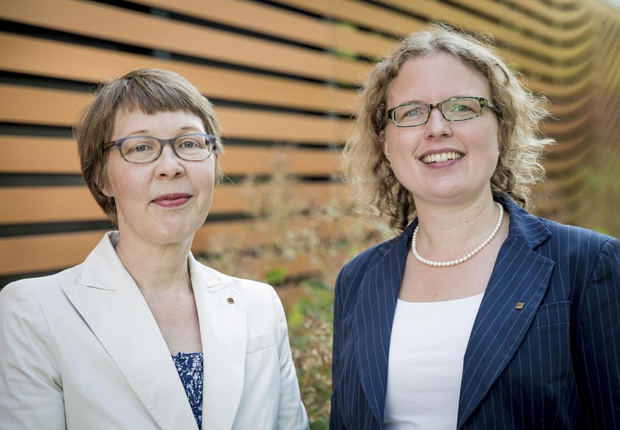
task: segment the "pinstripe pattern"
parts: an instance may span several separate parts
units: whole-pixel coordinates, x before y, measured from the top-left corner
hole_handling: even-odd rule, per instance
[[[509,235],[501,248],[475,322],[465,355],[458,418],[458,429],[476,430],[487,429],[531,430],[536,429],[620,429],[620,241],[591,231],[559,224],[530,215],[508,198],[502,198],[503,203],[511,217]],[[394,313],[403,270],[415,222],[399,237],[365,251],[343,267],[337,281],[334,314],[334,349],[331,430],[360,430],[381,429],[384,417],[389,344]],[[525,302],[523,310],[514,309],[517,302]]]

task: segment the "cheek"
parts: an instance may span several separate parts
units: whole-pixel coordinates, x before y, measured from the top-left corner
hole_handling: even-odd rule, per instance
[[[408,151],[410,144],[411,133],[407,134],[404,133],[399,129],[395,130],[391,130],[385,134],[385,141],[383,147],[386,156],[393,156],[401,154]]]

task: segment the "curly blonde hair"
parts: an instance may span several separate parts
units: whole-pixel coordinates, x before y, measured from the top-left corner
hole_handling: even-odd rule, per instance
[[[411,192],[398,181],[385,156],[380,136],[388,122],[386,107],[387,96],[391,85],[405,61],[440,53],[450,54],[481,74],[489,84],[492,103],[496,106],[498,123],[501,136],[498,165],[491,179],[492,193],[497,194],[507,194],[523,207],[529,207],[531,196],[531,186],[544,178],[544,169],[541,162],[545,146],[554,143],[553,139],[542,136],[538,127],[539,121],[550,115],[544,107],[547,100],[541,96],[536,96],[521,83],[491,46],[492,38],[479,35],[470,35],[442,24],[433,24],[429,30],[413,33],[401,42],[394,53],[386,57],[374,67],[365,86],[360,93],[355,124],[344,150],[344,166],[345,179],[354,187],[361,207],[375,208],[390,218],[389,226],[397,232],[402,232],[416,213],[415,204]]]

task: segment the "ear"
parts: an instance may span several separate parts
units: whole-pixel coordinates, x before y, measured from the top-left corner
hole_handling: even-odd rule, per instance
[[[385,156],[391,163],[390,154],[390,150],[385,134],[385,129],[381,130],[378,137],[379,137],[379,141],[382,147]]]
[[[107,197],[110,198],[114,197],[108,183],[107,178],[102,175],[98,175],[100,176],[95,180],[97,185],[97,186],[101,192],[103,194]]]
[[[500,152],[500,154],[505,143],[506,137],[506,131],[502,125],[498,125],[498,133],[497,137],[498,141],[498,152]]]

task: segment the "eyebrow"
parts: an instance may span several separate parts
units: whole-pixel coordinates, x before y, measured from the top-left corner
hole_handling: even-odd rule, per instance
[[[416,103],[421,104],[431,104],[420,100],[412,100],[408,101],[405,101],[396,105],[396,106],[400,106],[410,104]],[[461,95],[455,95],[439,102],[445,101],[456,98],[470,97],[474,97],[473,96]]]
[[[150,131],[145,129],[139,129],[141,130],[136,130],[126,135],[126,137],[131,136],[148,135],[149,132],[150,134]],[[184,126],[178,129],[178,131],[202,131],[201,129],[195,126],[193,126],[187,125],[189,126]]]

